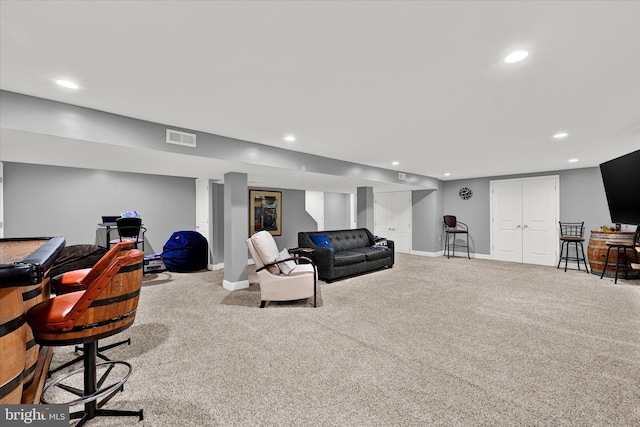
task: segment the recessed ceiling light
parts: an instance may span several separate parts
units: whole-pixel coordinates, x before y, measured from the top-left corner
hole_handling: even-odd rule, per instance
[[[523,60],[528,56],[528,52],[526,51],[515,51],[507,56],[504,60],[505,63],[515,63]]]
[[[452,174],[448,173],[444,173],[444,176],[449,176]]]
[[[579,161],[579,159],[575,158],[571,159],[569,159],[570,164],[571,163],[574,163]]]
[[[395,166],[399,165],[399,162],[397,161],[393,161],[391,164]]]
[[[554,140],[555,139],[562,139],[567,137],[568,135],[568,133],[564,132],[559,132],[553,135]]]
[[[294,142],[296,140],[295,136],[291,135],[286,135],[288,136],[285,136],[284,140],[288,142]]]
[[[76,83],[69,80],[63,79],[59,79],[55,81],[55,82],[60,86],[71,89],[78,89],[79,87],[80,86]]]

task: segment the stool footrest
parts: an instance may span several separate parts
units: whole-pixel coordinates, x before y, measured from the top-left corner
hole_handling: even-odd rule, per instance
[[[97,363],[95,367],[107,366],[107,370],[102,376],[98,382],[100,386],[105,382],[112,369],[116,365],[122,365],[126,367],[127,371],[121,379],[104,387],[99,388],[93,393],[86,395],[82,392],[79,399],[72,400],[67,402],[52,402],[46,399],[46,394],[52,387],[56,387],[77,395],[78,388],[61,383],[80,373],[84,374],[85,368],[77,369],[58,378],[54,381],[46,386],[42,394],[41,401],[46,404],[66,404],[71,406],[90,402],[94,402],[101,398],[110,394],[121,390],[123,385],[128,379],[131,373],[132,369],[131,365],[127,362],[115,361]]]

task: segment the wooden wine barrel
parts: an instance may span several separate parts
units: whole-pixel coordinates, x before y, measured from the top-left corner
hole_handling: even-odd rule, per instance
[[[24,374],[24,387],[27,388],[33,380],[37,363],[40,347],[35,341],[31,328],[27,324],[25,341],[26,355]],[[25,313],[31,308],[44,300],[44,289],[48,287],[49,277],[45,277],[41,283],[28,286],[23,286],[21,287]]]
[[[98,338],[106,337],[126,329],[134,323],[142,279],[142,267],[143,253],[139,251],[130,251],[139,253],[136,263],[122,267],[106,284],[104,288],[86,310],[82,311],[71,330],[53,330],[45,328],[39,330],[31,321],[34,333],[38,341],[46,345],[60,345],[73,344],[94,341]],[[56,300],[61,304],[69,302],[73,305],[80,298],[76,292],[57,296],[48,302]],[[33,316],[42,316],[42,313],[34,313]]]
[[[25,337],[27,326],[23,317],[24,310],[22,296],[20,288],[14,287],[0,288],[0,359],[2,363],[0,370],[0,404],[20,404],[23,390],[23,375],[26,357],[25,346]]]
[[[634,232],[620,231],[611,231],[607,232],[599,230],[592,230],[588,246],[587,255],[589,262],[591,273],[600,276],[605,266],[608,247],[606,242],[625,242],[632,241],[634,236]],[[605,277],[615,277],[617,257],[617,251],[612,249],[609,254],[609,258],[607,268],[604,274]],[[626,276],[630,279],[634,279],[640,277],[640,271],[628,270]],[[627,250],[627,256],[631,257],[631,260],[636,260],[632,250]],[[624,271],[619,271],[618,277],[624,277]]]

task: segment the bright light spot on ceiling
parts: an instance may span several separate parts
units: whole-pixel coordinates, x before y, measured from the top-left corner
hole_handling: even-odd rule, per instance
[[[78,89],[79,87],[80,86],[76,83],[72,81],[64,79],[59,79],[54,82],[60,86],[71,89]]]
[[[504,60],[505,63],[515,63],[523,60],[528,57],[528,52],[526,51],[515,51],[507,56]]]
[[[564,132],[559,132],[553,135],[554,140],[555,139],[562,139],[567,137],[568,135],[568,133]]]

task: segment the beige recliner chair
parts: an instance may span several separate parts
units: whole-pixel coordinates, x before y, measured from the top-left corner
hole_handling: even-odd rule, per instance
[[[266,231],[260,231],[246,240],[249,250],[254,261],[260,285],[261,297],[261,309],[265,306],[267,301],[286,301],[304,299],[313,297],[313,304],[316,308],[317,286],[317,274],[316,267],[310,259],[302,256],[279,251],[272,235]],[[302,264],[298,263],[301,259],[309,262]]]

